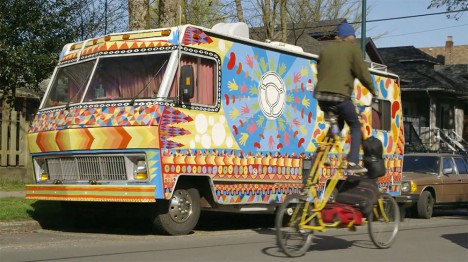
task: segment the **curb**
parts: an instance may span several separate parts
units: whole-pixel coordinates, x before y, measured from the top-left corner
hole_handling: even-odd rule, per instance
[[[9,233],[14,233],[29,232],[38,230],[42,229],[41,225],[36,221],[35,220],[31,220],[29,221],[20,221],[4,222],[0,222],[0,234]]]

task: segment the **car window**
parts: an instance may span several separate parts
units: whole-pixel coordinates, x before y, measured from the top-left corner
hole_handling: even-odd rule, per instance
[[[453,167],[453,163],[452,158],[443,158],[443,174],[446,175],[452,175],[454,172]]]
[[[454,158],[456,166],[460,175],[468,175],[468,169],[466,161],[462,158]]]
[[[439,157],[437,156],[418,156],[406,155],[405,157],[404,155],[403,168],[403,172],[417,172],[428,173],[437,174],[439,171]]]

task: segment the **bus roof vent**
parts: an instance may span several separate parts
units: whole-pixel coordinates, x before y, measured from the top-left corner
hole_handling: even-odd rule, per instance
[[[240,22],[236,22],[238,23],[219,23],[213,26],[211,30],[221,33],[233,36],[236,36],[245,38],[249,38],[249,29],[246,23]]]
[[[282,48],[288,50],[296,52],[303,52],[303,48],[299,46],[288,44],[287,43],[272,41],[274,42],[269,42],[271,45]]]

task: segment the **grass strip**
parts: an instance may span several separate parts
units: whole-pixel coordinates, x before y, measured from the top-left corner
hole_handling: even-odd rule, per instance
[[[60,203],[55,201],[48,201],[28,200],[23,198],[15,197],[10,197],[6,198],[0,198],[0,221],[4,222],[26,220],[48,220],[56,218],[60,213]]]
[[[22,181],[16,181],[0,180],[0,191],[24,191],[26,183]]]

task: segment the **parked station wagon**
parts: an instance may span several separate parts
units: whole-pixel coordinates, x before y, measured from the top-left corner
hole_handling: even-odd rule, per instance
[[[404,156],[403,166],[402,193],[401,198],[406,205],[405,206],[413,209],[419,218],[431,218],[435,206],[449,205],[466,207],[468,203],[468,163],[463,156],[446,153],[412,153]]]

